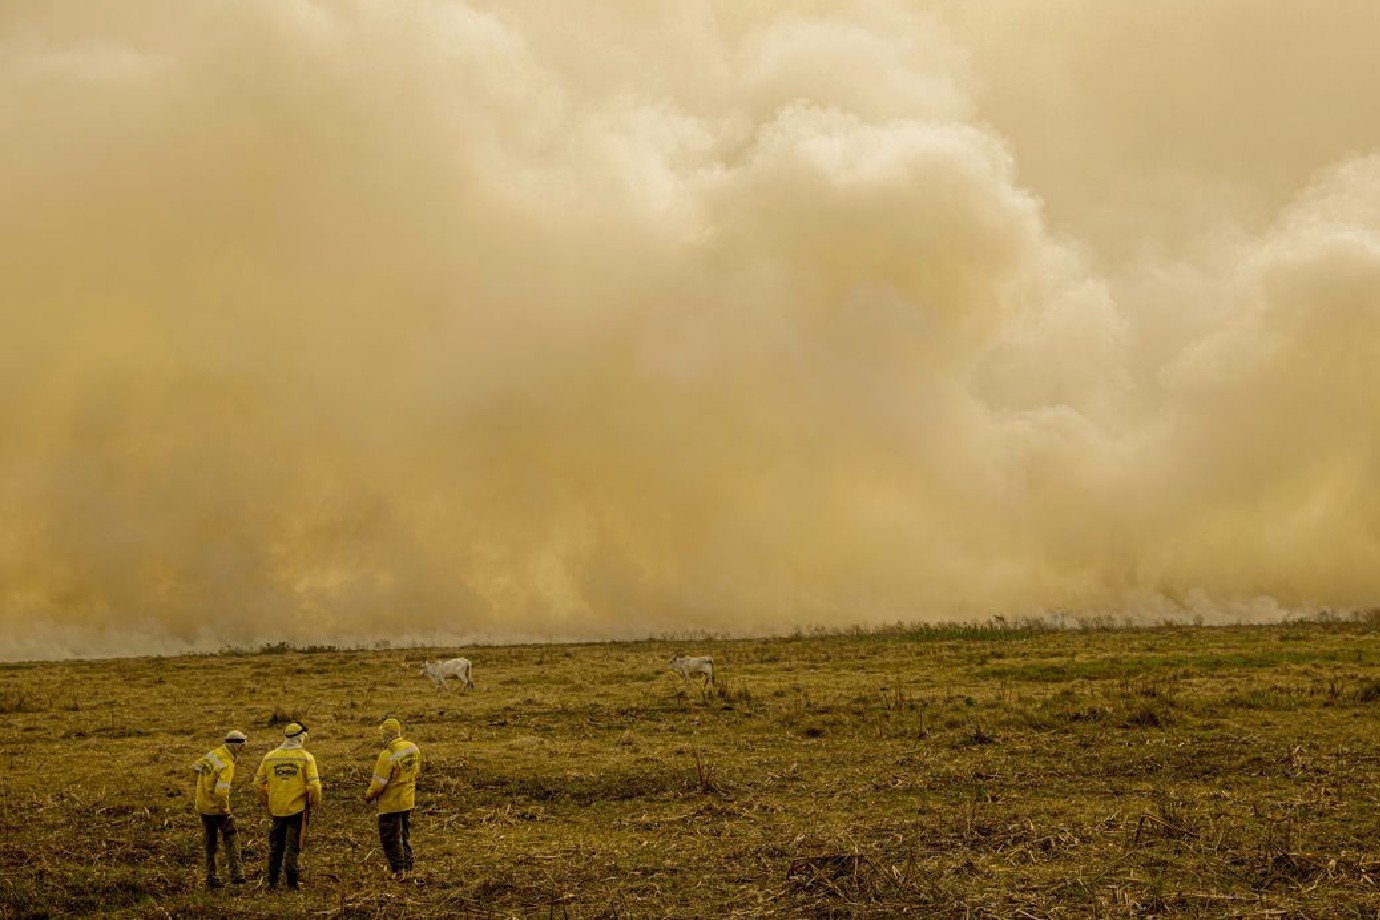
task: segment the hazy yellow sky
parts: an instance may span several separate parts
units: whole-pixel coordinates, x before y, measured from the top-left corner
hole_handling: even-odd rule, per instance
[[[1373,0],[785,2],[403,2],[6,0],[0,21],[0,657],[140,652],[268,641],[357,641],[386,637],[634,636],[670,630],[772,631],[796,625],[1067,611],[1263,618],[1280,609],[1380,604],[1380,6]]]

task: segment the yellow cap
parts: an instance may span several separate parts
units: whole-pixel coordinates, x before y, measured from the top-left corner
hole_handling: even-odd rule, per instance
[[[304,733],[307,729],[302,723],[296,722],[291,722],[284,727],[284,737],[293,737]]]
[[[396,718],[388,717],[380,724],[379,729],[382,732],[391,732],[401,734],[402,728],[401,723]]]

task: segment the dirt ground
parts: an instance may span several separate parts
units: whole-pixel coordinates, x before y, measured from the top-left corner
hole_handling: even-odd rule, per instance
[[[1365,621],[1250,627],[1080,630],[913,627],[749,640],[354,651],[273,649],[197,657],[0,664],[0,918],[107,917],[922,917],[965,918],[1218,917],[1380,917],[1380,627]],[[268,821],[248,786],[257,763],[290,718],[307,721],[327,800],[312,822],[300,895],[261,890]],[[252,884],[240,889],[202,890],[199,825],[191,805],[191,763],[232,727],[250,734],[233,792]],[[371,808],[360,801],[378,745],[374,726],[388,714],[400,718],[426,758],[413,825],[418,871],[401,883],[387,876]],[[472,658],[477,690],[440,693],[416,672],[422,657]],[[674,652],[714,655],[719,681],[712,691],[684,685],[665,666]]]

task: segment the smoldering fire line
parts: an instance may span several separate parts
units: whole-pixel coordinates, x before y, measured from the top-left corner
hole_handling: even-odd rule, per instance
[[[880,2],[864,6],[686,3],[585,6],[433,2],[402,10],[349,3],[65,8],[19,0],[0,12],[0,396],[0,622],[11,653],[38,656],[434,633],[611,637],[686,629],[780,632],[791,626],[1092,610],[1130,617],[1166,608],[1225,618],[1380,604],[1380,491],[1375,488],[1380,325],[1380,96],[1355,90],[1373,77],[1374,5],[1324,0],[1305,11],[1177,0],[1138,10],[1095,4]]]

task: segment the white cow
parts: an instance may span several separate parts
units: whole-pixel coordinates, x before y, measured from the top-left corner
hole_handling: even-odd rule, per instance
[[[701,675],[705,686],[714,686],[713,657],[688,657],[676,656],[671,659],[669,667],[681,676],[683,680],[687,682],[691,675]]]
[[[439,689],[446,689],[448,678],[454,678],[462,682],[467,689],[474,690],[474,684],[471,674],[472,666],[470,661],[464,656],[444,661],[425,661],[421,666],[420,673],[434,681]]]

